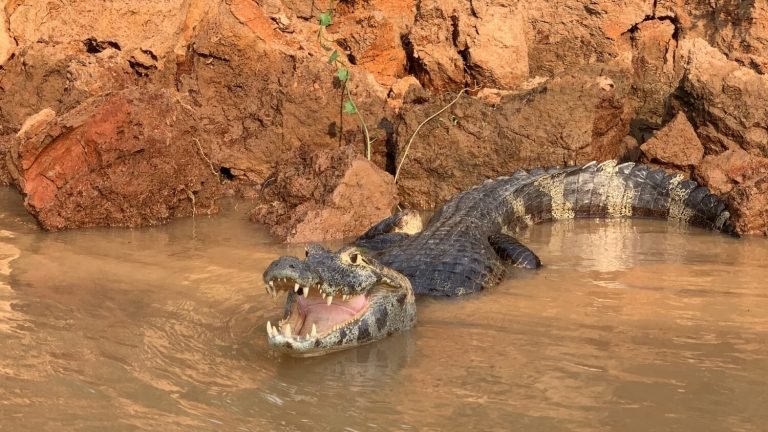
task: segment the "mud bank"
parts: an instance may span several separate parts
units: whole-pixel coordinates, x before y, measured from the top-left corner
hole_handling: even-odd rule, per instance
[[[485,179],[523,168],[617,158],[642,161],[678,171],[703,182],[729,199],[743,232],[768,234],[768,107],[768,1],[707,3],[684,0],[473,2],[422,0],[338,1],[324,37],[351,75],[347,88],[373,139],[372,165],[363,162],[364,136],[356,115],[344,114],[345,89],[318,38],[317,3],[292,0],[161,0],[150,4],[133,0],[110,4],[80,0],[63,5],[25,0],[3,0],[0,7],[0,180],[24,192],[26,206],[45,228],[52,230],[95,225],[132,226],[160,223],[177,216],[216,212],[216,198],[234,193],[253,200],[255,219],[276,225],[275,233],[298,240],[358,233],[398,201],[407,208],[433,208],[458,191]],[[390,177],[403,157],[409,137],[423,120],[444,106],[464,87],[468,94],[422,128],[407,155],[395,190]],[[349,218],[332,216],[368,206],[372,209]],[[323,230],[308,225],[323,220]],[[356,194],[352,185],[368,185]]]

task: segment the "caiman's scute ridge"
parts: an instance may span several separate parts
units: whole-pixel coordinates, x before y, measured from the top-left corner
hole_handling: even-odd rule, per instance
[[[406,211],[383,220],[350,245],[334,253],[317,246],[310,247],[304,262],[292,257],[283,257],[273,262],[263,276],[273,296],[282,288],[290,291],[285,315],[278,328],[268,326],[269,340],[274,347],[295,355],[313,355],[366,343],[410,327],[416,321],[412,295],[456,296],[478,291],[499,283],[509,265],[536,268],[541,264],[535,253],[507,234],[536,223],[560,219],[629,217],[662,218],[733,234],[734,228],[724,202],[706,189],[683,177],[632,163],[619,164],[611,161],[600,164],[592,163],[579,167],[534,169],[487,181],[457,195],[436,212],[422,231],[418,213]],[[339,338],[341,330],[347,335],[364,333],[364,338]],[[295,303],[296,293],[304,294],[304,307]],[[318,299],[306,299],[315,291]]]

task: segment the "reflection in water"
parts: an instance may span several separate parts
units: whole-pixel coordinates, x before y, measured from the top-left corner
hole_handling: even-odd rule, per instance
[[[137,230],[88,230],[49,234],[40,233],[9,190],[0,192],[0,430],[22,431],[65,430],[81,431],[448,430],[634,431],[661,430],[758,430],[768,422],[764,408],[768,403],[768,295],[766,291],[768,244],[763,238],[736,239],[649,221],[578,221],[537,226],[520,235],[541,257],[546,266],[537,272],[514,270],[509,280],[488,292],[458,300],[421,299],[417,328],[379,343],[322,357],[299,359],[281,357],[267,349],[263,323],[279,314],[282,304],[271,300],[262,287],[261,272],[277,254],[301,254],[302,246],[274,245],[262,230],[238,215],[178,221],[166,227]]]
[[[13,332],[13,323],[19,321],[20,317],[12,308],[11,299],[13,293],[10,286],[11,262],[20,256],[21,251],[13,245],[3,241],[3,239],[12,239],[14,236],[12,232],[4,230],[0,230],[0,334],[9,334]]]

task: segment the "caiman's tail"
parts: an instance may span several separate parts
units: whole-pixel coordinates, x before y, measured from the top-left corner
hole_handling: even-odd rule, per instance
[[[675,220],[692,225],[736,235],[735,227],[725,204],[720,198],[710,193],[708,189],[678,174],[670,174],[661,169],[653,170],[646,166],[631,163],[617,164],[614,160],[599,164],[593,162],[583,166],[516,173],[511,177],[526,176],[509,196],[512,212],[508,221],[511,226],[528,225],[544,221],[585,217],[645,217]]]

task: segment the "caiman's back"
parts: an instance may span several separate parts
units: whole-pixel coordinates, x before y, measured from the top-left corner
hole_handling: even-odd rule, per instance
[[[591,163],[581,167],[556,168],[544,170],[519,171],[510,176],[488,181],[456,196],[435,213],[423,231],[392,244],[377,254],[380,261],[408,277],[416,293],[432,295],[461,295],[497,284],[511,258],[527,253],[535,257],[532,252],[503,233],[546,221],[587,217],[598,218],[639,217],[667,219],[728,233],[735,233],[725,204],[705,188],[682,177],[632,163],[618,165],[610,161],[602,164]]]

